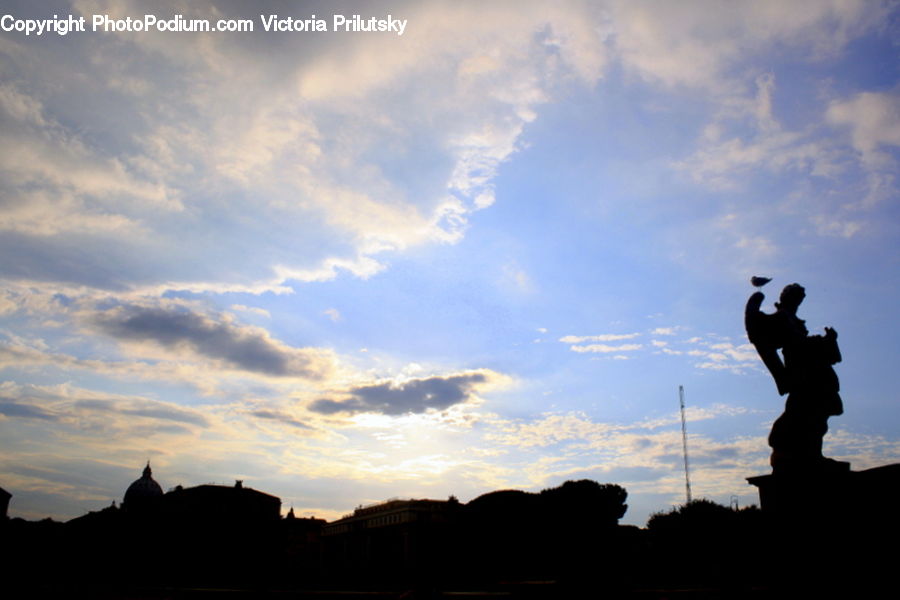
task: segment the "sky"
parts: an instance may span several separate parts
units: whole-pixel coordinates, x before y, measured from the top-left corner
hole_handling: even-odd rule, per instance
[[[782,286],[799,281],[808,293],[799,313],[813,334],[834,326],[844,359],[837,367],[846,413],[831,419],[824,452],[858,470],[900,461],[900,409],[895,374],[900,353],[897,170],[900,148],[900,5],[879,1],[292,2],[77,0],[70,2],[3,1],[0,60],[0,485],[12,494],[11,517],[69,519],[117,502],[148,461],[162,488],[236,481],[282,498],[282,511],[333,520],[362,505],[397,497],[469,500],[497,489],[539,490],[583,478],[625,486],[630,508],[621,522],[637,524],[686,500],[678,386],[684,386],[693,496],[742,507],[759,501],[745,478],[769,472],[766,435],[784,403],[743,331],[743,313],[752,275],[769,276],[764,309],[770,312]],[[160,19],[250,19],[253,32],[91,31],[92,15],[141,19],[149,12]],[[86,16],[86,32],[24,34],[15,21]],[[405,20],[404,31],[334,31],[333,16]],[[328,31],[264,31],[263,17],[323,20]]]

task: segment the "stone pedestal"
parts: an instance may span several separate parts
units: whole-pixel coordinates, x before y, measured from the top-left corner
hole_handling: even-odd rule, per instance
[[[787,519],[796,525],[823,523],[880,527],[889,526],[896,527],[900,522],[897,507],[897,499],[900,492],[900,463],[859,471],[845,471],[777,473],[747,478],[748,482],[759,489],[760,503],[763,512],[779,519]]]
[[[896,508],[900,487],[900,463],[861,471],[831,469],[827,472],[782,472],[748,478],[748,482],[758,488],[763,516],[757,535],[762,535],[767,559],[767,585],[774,596],[787,598],[818,597],[873,598],[886,596],[885,590],[896,588],[897,552],[893,549],[900,534],[900,511]]]

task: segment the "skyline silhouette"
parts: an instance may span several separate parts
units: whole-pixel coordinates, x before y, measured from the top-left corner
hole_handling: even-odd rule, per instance
[[[500,489],[463,504],[454,497],[443,500],[391,500],[359,508],[335,522],[279,514],[280,499],[237,482],[232,486],[200,485],[161,492],[149,465],[127,489],[125,501],[67,522],[0,520],[0,560],[10,570],[3,589],[10,593],[81,595],[108,598],[192,597],[243,594],[287,594],[299,598],[353,598],[373,594],[392,599],[454,596],[564,599],[598,595],[613,598],[723,597],[771,598],[800,593],[883,593],[896,555],[883,544],[900,533],[900,520],[890,499],[900,486],[900,463],[858,474],[845,490],[847,473],[813,472],[837,492],[831,502],[818,506],[798,503],[787,511],[771,504],[739,509],[700,499],[652,516],[644,530],[618,522],[627,509],[627,491],[620,486],[579,479],[536,493]],[[818,561],[829,558],[841,568],[823,575]],[[766,477],[799,477],[779,471]],[[54,565],[52,577],[45,576],[48,563]]]
[[[29,520],[69,520],[110,505],[149,458],[163,488],[235,481],[276,494],[297,514],[333,522],[355,506],[394,497],[472,500],[500,488],[537,492],[574,480],[613,481],[630,491],[624,523],[644,527],[651,515],[684,502],[678,388],[684,386],[693,494],[724,505],[757,503],[757,490],[745,478],[769,473],[768,434],[785,407],[741,322],[751,275],[771,278],[767,291],[800,280],[809,296],[799,312],[813,335],[834,326],[844,360],[837,366],[846,412],[830,419],[822,453],[861,471],[900,461],[900,404],[889,376],[897,361],[900,321],[891,317],[900,296],[897,257],[900,73],[895,47],[900,6],[892,2],[605,2],[469,2],[374,0],[356,13],[405,22],[404,32],[264,31],[259,15],[301,20],[354,14],[341,3],[213,0],[140,2],[53,2],[7,1],[0,44],[0,486],[13,493],[9,514]],[[93,13],[116,20],[139,17],[250,20],[257,29],[242,32],[76,31],[25,35],[14,24]],[[768,291],[761,312],[775,311]]]

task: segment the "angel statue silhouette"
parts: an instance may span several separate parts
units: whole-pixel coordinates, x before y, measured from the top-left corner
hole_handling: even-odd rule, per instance
[[[824,335],[810,335],[803,320],[797,316],[797,311],[805,296],[805,289],[795,282],[784,287],[773,314],[765,314],[759,309],[765,297],[759,290],[750,296],[745,309],[745,325],[748,337],[774,379],[779,395],[787,395],[784,412],[774,423],[768,439],[772,452],[770,461],[774,472],[804,472],[826,470],[848,470],[850,464],[823,457],[822,452],[823,437],[828,432],[828,418],[843,414],[843,406],[839,391],[839,382],[832,365],[841,361],[836,330],[826,326]],[[771,280],[764,277],[753,277],[750,282],[759,289]]]

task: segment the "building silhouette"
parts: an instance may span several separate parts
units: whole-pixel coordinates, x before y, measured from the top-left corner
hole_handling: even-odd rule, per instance
[[[460,504],[454,497],[445,501],[426,499],[393,500],[358,508],[353,513],[323,527],[321,533],[323,558],[330,574],[346,578],[387,579],[413,576],[420,577],[432,575],[446,564],[448,550],[455,545],[452,533],[460,511]]]
[[[157,508],[164,494],[161,487],[152,477],[152,472],[149,461],[148,462],[142,473],[141,477],[130,484],[125,493],[122,503],[122,508],[131,511],[144,511],[153,510]]]
[[[121,584],[132,579],[154,584],[234,583],[244,585],[283,565],[288,543],[293,543],[304,549],[293,553],[309,555],[307,537],[287,536],[282,526],[280,498],[248,487],[238,480],[233,486],[206,484],[191,487],[177,486],[165,493],[155,479],[148,462],[139,478],[127,487],[120,508],[113,502],[110,506],[68,521],[59,547],[67,548],[69,556],[106,556],[109,576]],[[69,559],[76,577],[89,577],[77,564],[78,560]]]
[[[6,519],[8,515],[8,508],[9,502],[13,494],[11,494],[2,488],[0,488],[0,514],[2,514],[2,519]]]
[[[575,571],[596,573],[599,564],[608,578],[623,571],[616,561],[625,560],[616,524],[624,509],[625,491],[622,487],[583,480],[536,493],[508,490],[488,493],[464,505],[456,499],[394,499],[360,508],[333,522],[312,518],[297,518],[292,507],[282,518],[280,498],[246,486],[239,480],[233,485],[176,486],[165,493],[147,462],[140,477],[127,486],[122,501],[62,523],[13,521],[4,557],[22,585],[40,582],[43,567],[54,564],[54,582],[61,582],[67,595],[91,594],[98,587],[136,597],[152,589],[258,588],[297,589],[327,589],[336,586],[424,589],[453,586],[479,586],[535,578],[577,582]]]
[[[188,488],[179,486],[163,495],[160,509],[165,518],[182,521],[211,522],[220,525],[227,523],[233,524],[242,523],[258,524],[280,520],[281,500],[275,496],[253,489],[244,487],[242,480],[237,480],[233,486],[206,484]]]

